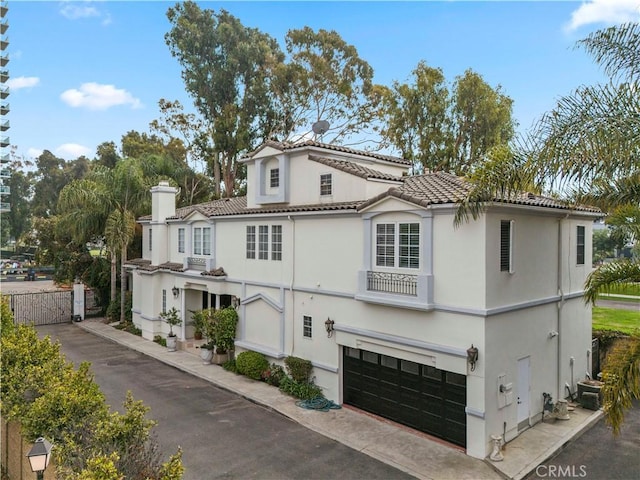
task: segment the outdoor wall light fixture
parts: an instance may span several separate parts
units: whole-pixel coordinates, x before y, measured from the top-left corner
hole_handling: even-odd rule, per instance
[[[179,290],[175,285],[172,289],[172,291],[174,298],[177,298],[179,294]]]
[[[478,359],[478,349],[472,344],[470,348],[466,350],[467,354],[467,362],[468,362],[470,366],[470,370],[473,371],[475,370],[476,363]]]
[[[52,444],[43,437],[38,437],[27,455],[32,471],[37,474],[37,480],[43,480],[44,476],[44,470],[47,468],[51,455]]]
[[[325,322],[325,330],[326,328],[328,338],[330,338],[332,336],[334,329],[334,320],[332,320],[328,317],[326,321]]]

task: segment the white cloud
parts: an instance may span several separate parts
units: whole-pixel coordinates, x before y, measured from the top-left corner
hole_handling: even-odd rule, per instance
[[[65,159],[66,160],[74,160],[83,155],[88,156],[93,153],[93,150],[89,148],[82,145],[71,143],[67,143],[59,146],[55,151],[55,155]]]
[[[102,16],[99,10],[93,6],[89,6],[88,4],[84,4],[72,3],[65,2],[61,5],[60,12],[66,19],[75,20],[80,18],[97,17]]]
[[[21,76],[23,77],[10,78],[5,84],[12,90],[16,90],[24,88],[30,88],[35,86],[39,84],[40,80],[38,77],[27,77]]]
[[[628,22],[634,22],[640,20],[640,0],[591,0],[581,4],[577,9],[572,12],[571,20],[566,26],[566,31],[572,31],[577,29],[582,26],[597,23],[602,23],[610,25]]]
[[[142,108],[142,104],[139,99],[135,98],[127,91],[123,89],[117,89],[114,85],[100,84],[93,82],[81,84],[80,89],[70,89],[63,92],[60,97],[64,102],[73,107],[84,107],[93,110],[104,110],[117,105],[131,105],[132,108]]]
[[[35,159],[40,156],[43,152],[43,150],[42,149],[32,148],[34,147],[27,149],[26,156],[29,158]]]

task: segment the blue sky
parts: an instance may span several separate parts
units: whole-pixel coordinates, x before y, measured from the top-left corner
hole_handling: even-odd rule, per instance
[[[202,8],[227,9],[245,25],[258,28],[277,39],[283,48],[286,31],[306,26],[336,30],[375,69],[375,82],[390,85],[393,80],[406,81],[420,60],[442,69],[449,82],[469,68],[480,74],[492,86],[502,85],[503,92],[514,100],[514,116],[523,131],[554,105],[555,100],[578,87],[603,81],[605,77],[582,50],[574,49],[575,42],[597,29],[626,21],[640,21],[640,0],[591,0],[584,2],[470,1],[424,2],[199,2]],[[163,37],[170,27],[165,11],[176,2],[152,1],[9,1],[9,48],[11,144],[17,146],[17,156],[32,160],[46,149],[69,161],[83,154],[93,159],[97,144],[112,140],[119,146],[122,135],[131,130],[149,132],[149,122],[159,117],[158,99],[179,100],[189,108],[193,103],[184,90],[179,64],[170,54]]]

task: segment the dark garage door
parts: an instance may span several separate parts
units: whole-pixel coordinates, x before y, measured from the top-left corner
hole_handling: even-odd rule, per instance
[[[343,352],[344,365],[343,382],[345,403],[444,439],[455,444],[466,447],[466,376],[437,369],[437,368],[354,348],[344,347]]]

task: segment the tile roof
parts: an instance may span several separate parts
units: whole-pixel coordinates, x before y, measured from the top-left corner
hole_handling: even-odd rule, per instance
[[[138,267],[139,270],[150,271],[150,272],[158,270],[168,270],[176,272],[184,272],[185,270],[182,263],[172,262],[166,262],[162,264],[158,265],[152,265],[150,260],[141,258],[131,259],[124,262],[128,265],[132,265]]]
[[[373,152],[354,149],[340,145],[328,144],[310,140],[293,143],[268,140],[255,150],[247,154],[244,158],[250,158],[262,148],[265,146],[269,146],[283,151],[288,150],[300,149],[310,147],[315,147],[345,153],[359,155],[402,165],[409,165],[412,163],[408,160],[403,158]]]
[[[392,188],[362,203],[357,210],[361,210],[389,196],[399,198],[414,204],[425,207],[437,204],[454,204],[462,201],[471,190],[473,186],[462,178],[446,172],[435,172],[422,175],[406,177],[403,186]],[[587,206],[575,206],[559,200],[527,192],[504,198],[494,197],[492,202],[561,209],[568,209],[585,212],[600,213],[599,209]]]
[[[353,162],[338,160],[331,158],[314,155],[309,155],[309,159],[316,162],[365,179],[377,179],[403,182],[405,177],[389,174],[363,166],[357,163]]]

